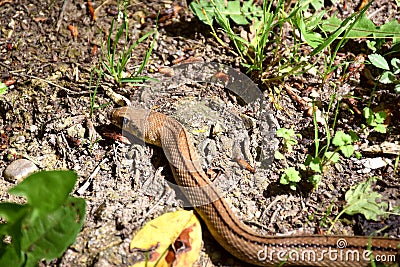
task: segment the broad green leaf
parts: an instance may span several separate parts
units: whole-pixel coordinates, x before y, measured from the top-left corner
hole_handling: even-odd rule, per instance
[[[396,78],[392,72],[390,71],[385,71],[381,76],[379,80],[379,82],[383,83],[384,84],[388,84],[393,83],[396,79]]]
[[[380,111],[376,113],[375,114],[375,121],[380,124],[384,123],[385,120],[387,116],[387,113],[384,111]]]
[[[365,118],[368,125],[374,126],[375,122],[374,114],[372,110],[373,109],[371,109],[367,107],[363,109],[363,113],[364,117]]]
[[[192,1],[189,6],[192,12],[204,23],[210,26],[212,26],[213,20],[215,16],[215,9],[211,4],[211,3],[207,1],[202,0],[198,3],[197,1]]]
[[[340,147],[344,145],[347,145],[352,143],[352,138],[351,136],[347,134],[342,131],[337,131],[335,134],[334,138],[333,138],[332,142],[335,146]]]
[[[341,146],[340,149],[344,156],[347,158],[351,157],[351,156],[354,152],[354,146],[352,145],[343,145],[345,146]]]
[[[309,31],[307,26],[301,17],[298,26],[301,33],[301,37],[313,48],[315,48],[319,46],[324,40],[320,34],[316,32],[312,31]]]
[[[65,202],[73,188],[77,179],[76,173],[72,171],[43,171],[32,174],[19,184],[9,190],[9,193],[18,196],[25,196],[29,204],[40,213],[50,212],[60,207]]]
[[[322,165],[321,158],[318,157],[314,158],[311,156],[309,154],[306,160],[305,165],[311,167],[309,168],[315,172],[322,173]]]
[[[373,65],[378,68],[390,71],[389,65],[384,57],[378,54],[371,54],[367,56],[369,57],[368,58]]]
[[[387,203],[383,202],[377,203],[376,200],[382,197],[379,193],[373,192],[371,189],[371,183],[373,179],[369,179],[368,181],[361,183],[354,187],[348,190],[345,195],[345,199],[347,203],[344,208],[346,214],[353,215],[359,213],[364,215],[367,220],[378,220],[378,216],[384,215],[387,208]]]
[[[34,264],[43,258],[50,260],[61,256],[66,249],[75,241],[76,237],[83,225],[85,214],[85,200],[77,198],[69,197],[61,207],[53,212],[36,218],[33,222],[27,221],[23,224],[22,239],[22,249],[27,252],[27,266],[30,266],[30,263]]]
[[[15,255],[21,255],[21,229],[22,221],[26,215],[26,213],[32,210],[28,206],[15,203],[0,203],[0,218],[2,218],[7,222],[0,224],[0,237],[8,235],[12,237],[14,241],[11,246],[14,252],[8,251],[10,257],[14,258]],[[1,248],[2,242],[0,242],[0,258],[1,260],[1,253],[2,249]],[[0,266],[7,266],[1,264]],[[0,264],[2,261],[0,260]]]
[[[38,261],[42,259],[50,260],[62,255],[66,248],[73,243],[83,224],[86,204],[84,199],[70,197],[69,194],[73,187],[76,180],[76,173],[69,171],[43,171],[31,175],[18,185],[8,191],[14,194],[27,197],[27,204],[22,205],[14,203],[0,203],[0,216],[5,222],[0,225],[0,238],[7,236],[11,236],[11,243],[6,243],[0,242],[0,266],[37,266]],[[14,265],[8,265],[11,261]],[[44,204],[51,201],[52,203]]]
[[[245,16],[243,14],[242,16],[240,2],[238,1],[228,1],[226,11],[228,12],[229,16],[236,24],[241,25],[245,25],[249,24],[249,23]]]
[[[311,4],[316,11],[320,10],[323,6],[324,8],[324,1],[322,0],[312,0],[310,4]]]
[[[289,181],[294,182],[299,182],[301,179],[300,173],[293,167],[290,167],[285,170],[286,177],[287,176]]]
[[[355,23],[355,24],[347,35],[346,37],[348,38],[352,38],[367,37],[372,34],[376,31],[376,27],[374,23],[369,19],[367,17],[364,12],[358,19]],[[326,31],[327,32],[333,32],[337,30],[341,27],[347,27],[342,30],[346,30],[348,26],[344,26],[342,21],[335,15],[334,16],[325,21],[321,26],[322,30]]]
[[[347,38],[354,38],[367,37],[373,33],[376,28],[375,24],[369,19],[367,17],[364,12],[361,16],[357,21],[354,26],[351,30],[347,36]]]
[[[393,37],[393,44],[395,44],[399,42],[400,40],[400,26],[399,22],[395,19],[393,19],[393,20],[379,27],[377,31],[375,32],[374,33],[374,37],[377,38],[384,38]]]
[[[382,133],[386,133],[386,126],[382,124],[379,124],[375,126],[374,129],[376,132]]]
[[[325,20],[321,26],[322,30],[328,32],[333,32],[337,29],[338,29],[342,22],[336,15],[333,16],[329,18],[330,19]]]
[[[334,152],[329,151],[328,150],[325,154],[326,159],[330,160],[331,162],[336,163],[339,161],[339,154]]]
[[[24,260],[24,255],[21,253],[17,253],[20,252],[20,250],[15,250],[12,246],[6,245],[0,243],[0,266],[23,266],[25,259]],[[37,264],[33,265],[36,266]]]
[[[355,142],[359,140],[359,138],[356,133],[352,130],[350,130],[349,133],[351,137],[352,142]]]

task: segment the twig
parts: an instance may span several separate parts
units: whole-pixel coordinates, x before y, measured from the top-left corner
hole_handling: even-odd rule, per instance
[[[88,93],[88,91],[84,92],[77,92],[66,88],[62,86],[56,84],[52,82],[32,75],[23,74],[16,71],[11,71],[10,73],[14,74],[13,75],[26,77],[39,80],[47,83],[61,89],[65,90],[67,92],[74,94],[83,94]]]
[[[81,187],[77,190],[77,194],[81,195],[87,190],[90,185],[92,180],[98,173],[100,169],[100,166],[106,162],[107,160],[107,158],[104,158],[97,166],[93,172]]]
[[[66,7],[68,3],[68,0],[64,0],[64,2],[60,13],[59,18],[57,22],[56,28],[56,32],[58,32],[60,28]]]
[[[107,0],[100,5],[94,10],[94,14],[96,14],[99,9],[110,1],[111,0]]]

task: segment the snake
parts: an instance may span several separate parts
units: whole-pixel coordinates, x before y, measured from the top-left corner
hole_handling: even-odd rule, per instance
[[[225,250],[235,257],[249,264],[260,266],[327,266],[331,267],[352,266],[370,266],[371,261],[392,265],[400,261],[400,238],[361,236],[315,235],[293,235],[285,236],[263,235],[250,228],[237,217],[203,170],[199,161],[199,156],[188,132],[180,122],[169,116],[155,111],[127,106],[113,109],[111,116],[112,123],[121,128],[126,132],[148,143],[162,148],[171,168],[176,183],[183,188],[190,188],[194,190],[186,190],[186,196],[202,219],[213,237]]]

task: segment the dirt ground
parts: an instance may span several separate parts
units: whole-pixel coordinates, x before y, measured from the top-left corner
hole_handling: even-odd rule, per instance
[[[87,200],[86,218],[83,228],[76,241],[60,258],[50,262],[43,262],[41,266],[127,266],[133,263],[135,257],[129,251],[129,244],[133,234],[150,220],[166,212],[181,209],[185,201],[164,180],[174,181],[161,149],[152,146],[128,145],[117,136],[122,132],[110,123],[111,109],[119,106],[105,93],[109,88],[142,106],[155,108],[177,118],[192,134],[203,161],[204,168],[223,173],[229,170],[236,175],[226,183],[230,190],[225,198],[241,219],[265,234],[312,234],[324,232],[330,224],[319,225],[325,218],[329,204],[331,210],[326,220],[331,222],[344,206],[344,194],[349,188],[374,176],[382,177],[372,186],[391,206],[400,205],[400,189],[399,171],[394,169],[396,155],[370,152],[363,154],[363,159],[382,158],[388,164],[378,169],[368,168],[364,162],[352,157],[327,168],[317,191],[306,181],[300,182],[296,192],[279,183],[280,171],[285,167],[281,161],[274,160],[267,168],[257,168],[254,174],[229,161],[224,155],[232,153],[223,149],[227,143],[232,143],[245,127],[234,119],[245,113],[251,118],[251,109],[242,104],[235,95],[222,87],[208,83],[175,84],[167,91],[156,86],[141,87],[124,84],[118,87],[112,79],[104,78],[100,81],[92,116],[89,81],[92,69],[99,64],[112,19],[117,17],[118,10],[116,1],[94,1],[96,20],[89,14],[87,1],[40,1],[12,0],[0,2],[0,65],[1,81],[10,83],[7,93],[0,96],[0,173],[15,159],[26,158],[43,170],[70,169],[78,173],[78,181],[73,195]],[[341,103],[336,130],[360,132],[359,150],[388,142],[394,143],[400,140],[399,115],[399,96],[389,86],[378,89],[371,105],[374,109],[389,111],[388,134],[365,134],[359,126],[365,122],[362,115],[350,112],[348,107],[362,109],[370,99],[371,87],[361,73],[355,73],[354,78],[338,82],[342,75],[339,68],[325,84],[310,74],[287,78],[284,82],[265,85],[254,77],[268,104],[266,109],[272,118],[269,122],[271,129],[282,127],[292,128],[303,136],[287,159],[290,165],[304,161],[307,155],[313,153],[314,128],[312,119],[284,89],[272,99],[270,94],[276,88],[291,87],[304,99],[310,99],[311,90],[318,93],[317,99],[321,109],[326,109],[335,83],[338,94],[354,93],[358,100],[354,103]],[[165,1],[129,1],[128,9],[130,39],[135,40],[156,27],[156,14],[160,10],[159,35],[145,72],[150,76],[159,75],[159,68],[174,66],[188,59],[222,63],[240,71],[239,60],[232,51],[219,45],[210,33],[210,29],[196,19],[183,1],[179,2]],[[380,234],[400,238],[400,218],[394,215],[378,222],[368,221],[361,215],[345,216],[334,227],[332,233],[343,235],[367,235],[388,225]],[[197,266],[247,266],[223,250],[203,227],[204,246]],[[395,18],[400,20],[399,9],[392,1],[380,1],[374,3],[369,11],[375,23],[379,25]],[[137,46],[126,69],[126,73],[135,73],[151,41]],[[337,62],[366,52],[365,43],[350,42],[339,54]],[[6,191],[17,183],[3,178],[0,181],[0,201],[14,200]],[[346,6],[338,2],[339,16],[346,17],[354,11],[359,2],[346,2]],[[256,150],[258,134],[254,142],[245,143],[249,151],[250,163],[257,167]],[[215,141],[207,137],[211,126],[220,129],[222,134]],[[268,148],[282,147],[278,139],[272,139]],[[72,33],[72,26],[79,31],[75,37]],[[367,66],[375,76],[377,71]]]

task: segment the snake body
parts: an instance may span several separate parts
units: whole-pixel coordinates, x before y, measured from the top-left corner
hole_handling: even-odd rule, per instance
[[[161,113],[127,107],[114,109],[112,116],[113,123],[148,143],[162,147],[169,162],[177,184],[183,187],[195,189],[186,195],[194,205],[196,210],[207,226],[212,235],[220,245],[232,255],[245,262],[260,266],[271,266],[286,262],[284,266],[328,266],[332,267],[347,266],[369,266],[371,251],[376,262],[380,260],[387,264],[392,264],[399,261],[400,255],[400,239],[388,238],[353,236],[325,236],[321,235],[299,236],[266,236],[258,234],[239,220],[224,200],[220,198],[218,192],[202,169],[198,161],[199,157],[187,131],[178,121]]]

